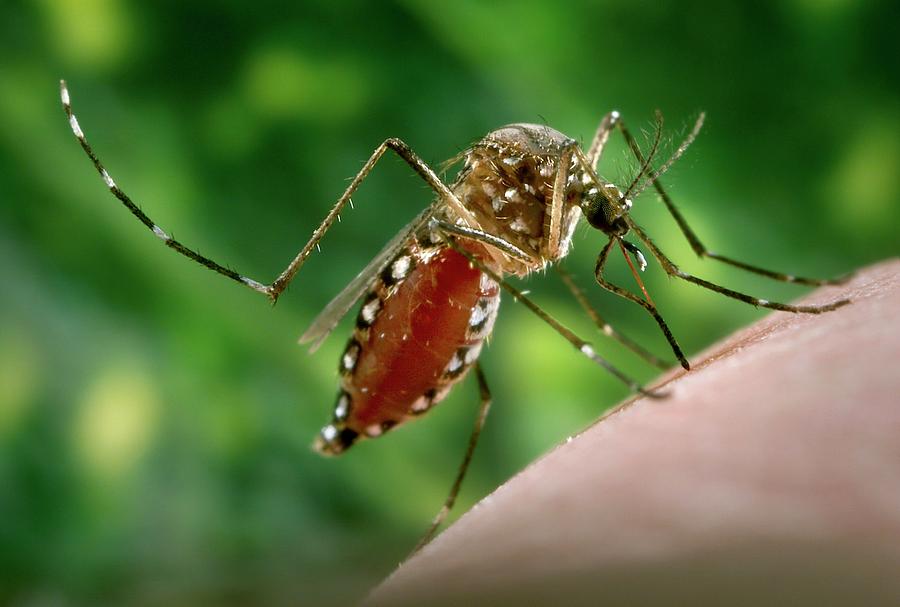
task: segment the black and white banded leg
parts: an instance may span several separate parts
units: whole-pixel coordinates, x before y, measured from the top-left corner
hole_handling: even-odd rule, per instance
[[[204,266],[226,277],[265,295],[274,303],[286,288],[327,231],[338,217],[345,205],[352,202],[350,198],[387,150],[397,154],[435,191],[442,201],[449,205],[463,218],[470,219],[472,215],[440,179],[435,172],[402,141],[394,138],[388,139],[378,146],[313,233],[309,240],[294,258],[272,283],[266,284],[240,274],[204,256],[174,239],[137,206],[125,192],[118,186],[91,147],[72,109],[70,95],[65,81],[60,81],[61,101],[73,133],[112,194],[168,247]]]
[[[658,177],[664,172],[665,167],[661,170],[657,170],[646,183],[652,185],[693,250],[698,257],[713,259],[740,269],[779,281],[814,286],[842,284],[850,278],[850,274],[834,279],[822,279],[803,277],[769,270],[721,255],[706,248],[673,202]],[[613,111],[606,115],[602,120],[596,132],[588,154],[588,158],[595,170],[612,129],[619,130],[633,154],[642,165],[645,163],[645,156],[618,112]],[[681,147],[685,147],[692,141],[693,137],[689,137]],[[702,121],[702,115],[694,129],[694,135]]]
[[[739,300],[754,306],[795,313],[801,313],[818,314],[834,310],[850,303],[850,299],[843,299],[821,305],[796,305],[770,301],[729,289],[680,270],[657,246],[642,229],[628,217],[624,218],[631,229],[646,246],[661,265],[667,274],[729,297]]]

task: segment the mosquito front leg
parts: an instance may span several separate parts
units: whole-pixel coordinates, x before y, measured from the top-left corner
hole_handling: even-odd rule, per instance
[[[789,312],[818,314],[836,309],[850,303],[850,299],[842,299],[825,305],[796,305],[780,303],[758,298],[739,292],[724,287],[692,275],[679,269],[655,244],[643,230],[632,221],[630,217],[624,218],[631,229],[649,249],[668,275],[690,282],[707,289],[750,304],[754,306]]]
[[[597,169],[598,163],[612,130],[620,120],[620,115],[618,111],[612,111],[605,115],[598,126],[587,154],[587,161],[595,172]]]
[[[447,498],[439,511],[432,521],[428,530],[423,536],[410,554],[411,557],[431,541],[439,528],[446,519],[454,505],[467,472],[490,409],[492,398],[488,385],[480,364],[476,362],[474,366],[475,374],[478,381],[480,404],[464,456]]]
[[[614,339],[650,364],[664,370],[671,368],[671,363],[658,358],[633,340],[618,331],[604,319],[588,300],[584,292],[575,282],[570,273],[559,265],[553,265],[564,283],[581,306],[602,333]]]
[[[273,282],[268,285],[242,275],[210,259],[187,247],[170,236],[136,205],[124,191],[120,189],[91,148],[72,110],[69,93],[65,81],[60,81],[62,105],[74,134],[113,195],[117,198],[148,228],[170,248],[208,268],[265,295],[274,303],[292,280],[324,235],[335,221],[354,193],[386,151],[391,150],[403,159],[460,217],[474,225],[475,221],[471,214],[439,178],[436,173],[401,140],[392,138],[379,145],[314,232],[309,240],[295,257]]]
[[[708,250],[688,224],[684,217],[674,204],[659,179],[655,177],[650,181],[684,236],[697,256],[714,259],[749,272],[764,276],[779,281],[815,286],[841,284],[848,279],[850,275],[835,279],[819,279],[802,277],[773,271],[735,260]],[[634,138],[617,112],[613,112],[609,115],[615,117],[610,120],[609,128],[618,128],[632,152],[640,163],[644,164],[644,156]]]
[[[617,240],[611,237],[598,256],[595,268],[595,278],[599,286],[613,293],[640,305],[654,318],[667,340],[674,354],[683,368],[690,369],[689,364],[674,336],[655,306],[650,302],[637,296],[629,291],[606,280],[603,274],[611,249]]]

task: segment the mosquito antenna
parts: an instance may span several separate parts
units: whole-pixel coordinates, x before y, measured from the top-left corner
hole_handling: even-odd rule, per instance
[[[667,161],[646,179],[633,193],[633,197],[636,197],[651,185],[673,165],[683,154],[696,138],[705,120],[705,113],[701,112],[691,131],[678,148]]]
[[[650,149],[637,174],[629,185],[622,197],[622,200],[628,199],[631,195],[644,175],[650,171],[652,162],[658,150],[661,139],[663,127],[663,117],[660,111],[656,110],[655,115],[656,119],[654,140]]]

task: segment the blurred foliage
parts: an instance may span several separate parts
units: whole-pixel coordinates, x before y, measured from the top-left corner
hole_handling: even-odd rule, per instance
[[[357,209],[345,215],[277,307],[166,250],[105,191],[71,134],[58,103],[57,79],[67,77],[81,124],[116,179],[160,224],[192,246],[260,280],[270,280],[296,251],[373,148],[388,136],[402,137],[429,162],[439,163],[495,127],[515,121],[543,122],[587,141],[603,113],[616,107],[634,127],[649,127],[654,108],[663,110],[673,142],[704,109],[708,127],[664,181],[702,238],[715,250],[787,272],[832,276],[896,253],[900,180],[900,53],[897,41],[898,4],[890,1],[684,2],[428,2],[423,0],[273,3],[94,0],[8,0],[0,8],[0,268],[4,278],[0,303],[0,603],[18,605],[347,604],[388,573],[413,544],[449,487],[476,407],[475,386],[469,380],[427,418],[331,461],[311,453],[307,444],[331,414],[337,362],[347,324],[312,358],[294,343],[301,330],[398,228],[431,198],[423,184],[397,159],[384,160],[356,197]],[[484,360],[496,404],[462,497],[459,512],[627,394],[624,388],[584,360],[537,319],[507,299]],[[645,279],[672,328],[691,354],[762,312],[671,280],[653,265]],[[698,263],[653,195],[637,200],[635,214],[673,257],[707,278],[772,299],[792,299],[803,292],[707,262]],[[589,286],[601,236],[582,228],[567,263],[615,325],[661,354],[667,349],[650,318],[632,306]],[[536,299],[629,372],[649,381],[655,373],[598,335],[552,273],[526,282]],[[625,179],[634,168],[618,141],[602,164],[608,177]],[[612,276],[629,280],[619,258]]]

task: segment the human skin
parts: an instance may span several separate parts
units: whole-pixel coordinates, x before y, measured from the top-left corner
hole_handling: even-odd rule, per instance
[[[495,491],[385,580],[367,599],[366,605],[612,605],[683,604],[900,605],[900,259],[863,269],[847,284],[817,290],[802,301],[820,304],[849,296],[854,303],[823,315],[773,313],[694,358],[692,372],[674,371],[659,383],[670,396],[659,401],[633,397],[578,436],[560,446]]]

